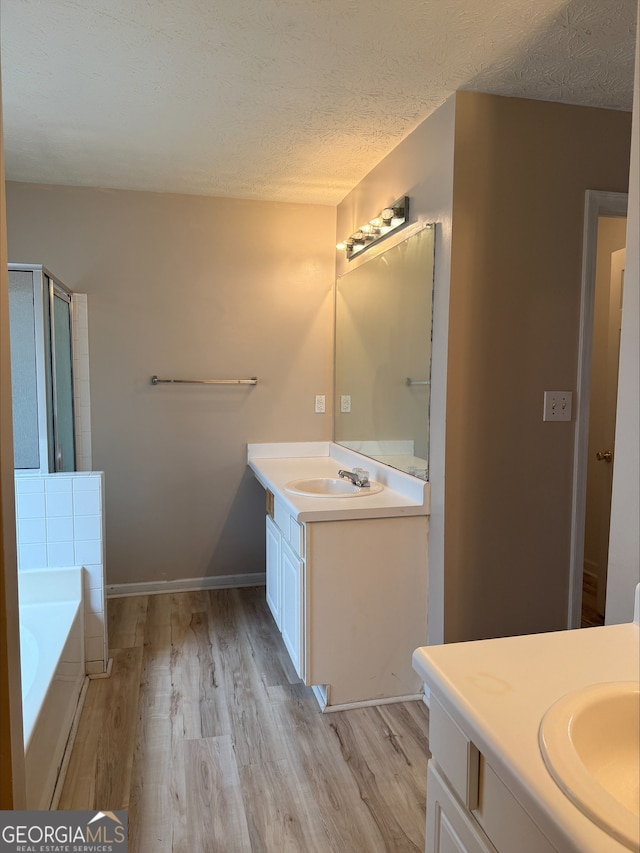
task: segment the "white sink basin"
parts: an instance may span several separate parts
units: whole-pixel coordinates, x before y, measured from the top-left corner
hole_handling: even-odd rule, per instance
[[[544,761],[552,777],[566,795],[592,820],[629,849],[637,850],[640,843],[640,800],[639,783],[640,761],[640,684],[636,682],[613,682],[593,685],[561,698],[544,714],[539,731],[539,742]]]
[[[288,482],[284,487],[284,491],[297,495],[317,498],[322,497],[334,498],[339,497],[365,497],[383,491],[383,485],[373,481],[369,481],[369,487],[358,487],[347,479],[337,478],[321,477],[317,478],[300,479]]]

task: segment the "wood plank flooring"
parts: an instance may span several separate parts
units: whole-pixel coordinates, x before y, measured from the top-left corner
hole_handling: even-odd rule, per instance
[[[428,711],[421,701],[321,714],[311,691],[297,677],[264,600],[264,587],[111,599],[108,604],[109,634],[113,667],[112,678],[91,681],[59,806],[63,809],[129,809],[130,853],[410,853],[424,851]]]

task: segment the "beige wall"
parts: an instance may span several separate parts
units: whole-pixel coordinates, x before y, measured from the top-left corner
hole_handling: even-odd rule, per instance
[[[569,569],[574,423],[543,423],[542,416],[543,390],[576,390],[584,200],[586,189],[627,191],[631,116],[624,113],[463,92],[457,96],[447,414],[445,541],[445,637],[451,641],[566,628]]]
[[[108,584],[264,572],[263,491],[246,469],[246,442],[330,439],[332,414],[314,415],[314,394],[332,394],[332,318],[334,209],[326,207],[9,183],[7,187],[9,255],[11,262],[43,263],[74,291],[88,293],[93,447],[93,467],[106,473],[106,567]],[[256,387],[150,386],[151,374],[163,377],[237,378],[258,375]]]

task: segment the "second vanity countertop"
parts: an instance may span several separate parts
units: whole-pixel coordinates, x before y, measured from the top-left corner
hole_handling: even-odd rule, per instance
[[[429,515],[429,483],[330,442],[302,442],[304,443],[248,444],[248,464],[263,487],[277,494],[299,522],[347,520],[382,517]],[[371,480],[382,483],[385,489],[378,493],[353,497],[307,497],[287,492],[283,489],[290,481],[303,478],[336,477],[340,468],[350,469],[358,465],[369,471]]]
[[[538,744],[538,729],[544,713],[561,696],[595,683],[638,680],[639,667],[639,625],[635,623],[419,648],[413,653],[414,668],[458,725],[471,739],[489,764],[556,849],[584,853],[622,853],[626,848],[591,821],[575,806],[556,784],[545,765]]]

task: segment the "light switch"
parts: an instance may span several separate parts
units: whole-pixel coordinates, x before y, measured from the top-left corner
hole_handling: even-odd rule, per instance
[[[544,391],[543,421],[571,421],[572,417],[572,391]]]

